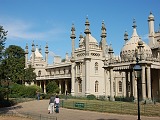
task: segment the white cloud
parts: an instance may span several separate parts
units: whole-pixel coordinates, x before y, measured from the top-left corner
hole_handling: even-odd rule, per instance
[[[1,24],[4,28],[4,29],[8,31],[7,38],[9,39],[16,40],[18,37],[18,39],[33,40],[47,40],[52,38],[52,39],[56,37],[62,35],[60,34],[64,34],[65,30],[63,29],[59,29],[58,27],[53,29],[54,28],[49,28],[43,31],[33,31],[33,29],[36,29],[37,22],[36,25],[32,23],[27,22],[22,20],[13,19],[9,18],[6,19],[0,19],[0,26]]]

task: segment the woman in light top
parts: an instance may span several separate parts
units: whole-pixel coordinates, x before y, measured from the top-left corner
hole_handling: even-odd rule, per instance
[[[56,97],[54,101],[55,101],[55,112],[58,113],[59,113],[59,104],[60,100],[58,95],[56,95]]]

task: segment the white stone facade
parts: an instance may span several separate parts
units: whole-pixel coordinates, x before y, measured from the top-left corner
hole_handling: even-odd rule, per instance
[[[32,53],[30,58],[28,61],[28,46],[26,46],[26,59],[25,63],[26,67],[30,64],[34,67],[37,75],[36,84],[43,88],[45,94],[46,92],[46,84],[51,81],[55,81],[58,85],[60,89],[60,94],[64,94],[68,93],[74,96],[84,96],[92,94],[96,96],[103,96],[110,97],[110,100],[114,100],[114,98],[118,96],[127,97],[134,97],[135,101],[137,98],[137,83],[135,75],[135,71],[133,71],[133,68],[136,63],[136,57],[140,58],[139,59],[139,63],[142,69],[141,75],[140,86],[140,96],[142,100],[147,100],[160,99],[160,48],[159,42],[160,40],[160,30],[154,33],[154,17],[151,12],[148,18],[149,28],[149,46],[138,36],[136,28],[136,23],[134,19],[133,24],[133,33],[130,39],[128,39],[127,31],[125,32],[124,37],[125,43],[120,52],[120,56],[116,57],[113,50],[111,46],[108,46],[106,39],[107,37],[106,32],[106,28],[104,22],[102,22],[101,32],[101,41],[99,42],[92,36],[89,28],[90,24],[88,18],[86,18],[84,36],[81,34],[79,37],[79,47],[75,49],[75,38],[76,38],[74,25],[73,24],[71,30],[72,50],[70,58],[67,53],[66,56],[65,61],[62,62],[60,57],[56,56],[53,64],[48,65],[47,61],[48,59],[48,45],[46,45],[45,57],[44,61],[42,56],[37,47],[35,51],[34,42],[32,45]]]

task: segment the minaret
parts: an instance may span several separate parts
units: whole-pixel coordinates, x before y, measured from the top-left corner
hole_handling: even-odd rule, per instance
[[[154,30],[154,17],[151,11],[150,14],[148,18],[149,30],[149,45],[150,47],[154,47],[155,46],[154,33],[155,33]]]
[[[90,24],[88,20],[88,16],[86,19],[85,26],[86,26],[84,34],[85,33],[86,34],[85,41],[85,53],[86,57],[89,56],[89,34],[91,33],[89,29]]]
[[[32,51],[31,49],[32,53],[32,68],[34,66],[35,54],[35,47],[34,42],[33,40],[32,47]]]
[[[101,27],[102,34],[101,32],[102,45],[103,58],[106,58],[106,28],[103,20],[102,25],[102,29]],[[108,54],[108,53],[107,52],[107,54]]]
[[[48,44],[46,42],[45,53],[45,58],[46,66],[48,63],[48,52],[49,54],[48,48]]]
[[[71,36],[70,37],[72,41],[72,51],[71,56],[74,60],[75,55],[74,57],[75,45],[75,37],[76,39],[75,32],[75,28],[73,23],[72,25],[71,32]]]
[[[137,27],[135,19],[133,19],[133,27],[132,25],[133,29],[133,33],[131,37],[138,37],[137,31],[136,28]]]
[[[28,62],[28,44],[26,44],[25,51],[25,68],[28,68],[27,64]]]
[[[75,29],[74,24],[72,24],[71,33],[70,37],[72,41],[72,47],[71,60],[70,58],[71,64],[71,93],[74,97],[75,91],[75,58],[74,54],[75,50],[75,37],[76,39],[75,33]]]
[[[90,69],[90,62],[91,58],[89,56],[89,34],[91,33],[89,29],[90,24],[88,20],[88,18],[86,18],[85,27],[85,29],[84,33],[86,34],[85,41],[85,59],[84,57],[85,65],[85,95],[89,95],[90,93],[90,72],[88,71],[90,71],[89,67]]]

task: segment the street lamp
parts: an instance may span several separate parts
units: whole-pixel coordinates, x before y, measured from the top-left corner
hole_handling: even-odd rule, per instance
[[[133,70],[138,74],[136,75],[137,81],[137,95],[138,109],[138,120],[140,120],[140,110],[139,99],[139,94],[140,96],[139,92],[140,94],[139,82],[141,78],[141,71],[142,69],[138,62],[139,62],[138,57],[136,57],[136,63],[134,67],[133,66]]]

